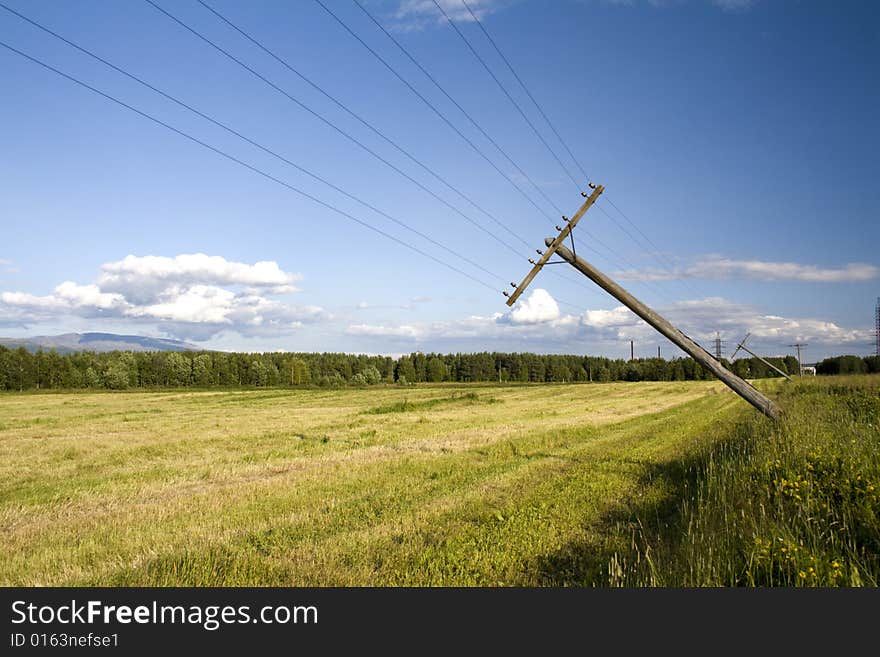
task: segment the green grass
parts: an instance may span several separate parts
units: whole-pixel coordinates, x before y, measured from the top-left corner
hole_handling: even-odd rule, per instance
[[[424,410],[455,404],[463,405],[484,404],[492,404],[501,402],[498,398],[493,396],[481,396],[474,392],[460,393],[456,392],[449,396],[417,401],[411,401],[407,398],[371,408],[363,412],[370,414],[404,413]]]
[[[782,389],[778,397],[787,414],[777,426],[745,416],[717,440],[693,452],[688,458],[664,464],[658,474],[673,493],[659,505],[637,505],[615,527],[618,540],[631,535],[629,545],[611,555],[611,568],[604,583],[626,585],[705,586],[877,586],[880,581],[880,377],[854,376],[831,379],[808,379]],[[594,581],[589,573],[575,581]]]
[[[868,495],[867,484],[843,484],[877,475],[876,379],[866,377],[785,387],[776,382],[761,383],[779,397],[789,415],[777,429],[716,382],[633,383],[541,386],[441,385],[373,389],[23,394],[0,395],[0,585],[453,585],[762,584],[766,566],[751,568],[752,579],[689,577],[702,544],[688,534],[739,526],[732,509],[713,506],[708,491],[720,469],[770,462],[767,441],[794,443],[783,467],[796,467],[795,454],[822,454],[812,467],[832,468],[822,481],[845,487],[824,492],[825,497]],[[864,497],[835,540],[851,543],[838,584],[858,582],[876,584],[876,571],[865,565],[878,551],[857,532],[876,532],[876,512]],[[773,464],[761,479],[750,469],[735,472],[742,491],[778,489],[764,516],[795,531],[788,484],[795,472]],[[838,428],[834,451],[817,452],[816,436],[832,425]],[[819,405],[828,410],[812,414],[811,430],[800,430],[796,417]],[[720,570],[714,554],[698,567]],[[730,564],[725,572],[746,572]]]

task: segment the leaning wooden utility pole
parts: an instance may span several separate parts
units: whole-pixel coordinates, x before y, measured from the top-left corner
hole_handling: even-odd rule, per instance
[[[741,349],[753,356],[788,380],[793,381],[789,375],[762,357],[755,353],[745,346],[745,342],[749,337],[751,333],[747,333],[741,342],[737,346],[730,359],[731,363],[739,350]]]
[[[522,282],[508,299],[507,306],[512,305],[553,254],[557,253],[567,262],[626,306],[638,316],[657,330],[712,373],[735,392],[765,415],[775,420],[779,418],[781,412],[775,403],[748,383],[725,368],[705,350],[665,319],[633,296],[614,281],[590,264],[562,245],[576,223],[595,201],[604,189],[601,185],[597,187],[591,183],[590,187],[595,190],[564,228],[557,227],[560,231],[556,238],[547,238],[545,242],[548,248],[545,252],[540,252],[542,256]]]

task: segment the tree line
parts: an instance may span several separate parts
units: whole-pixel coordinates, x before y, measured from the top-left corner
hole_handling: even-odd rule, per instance
[[[816,364],[816,370],[817,374],[831,375],[842,374],[855,374],[876,373],[880,372],[880,356],[872,356],[862,357],[851,355],[845,355],[827,358]]]
[[[678,381],[712,379],[713,375],[691,358],[615,360],[602,357],[569,355],[544,355],[529,353],[468,353],[442,354],[417,352],[397,358],[339,353],[317,353],[146,352],[117,351],[104,353],[80,352],[61,354],[53,350],[30,352],[24,348],[11,349],[0,346],[0,390],[63,389],[99,388],[112,389],[179,387],[367,386],[383,383],[403,385],[422,382],[533,382]],[[779,376],[757,359],[743,358],[726,365],[744,379]],[[783,359],[768,359],[787,373],[797,373],[797,360],[790,356]]]

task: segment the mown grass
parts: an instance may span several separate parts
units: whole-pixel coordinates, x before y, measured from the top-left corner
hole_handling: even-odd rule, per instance
[[[835,515],[836,545],[850,546],[821,556],[828,568],[841,557],[839,584],[876,583],[876,571],[864,565],[878,552],[860,533],[877,531],[866,484],[851,484],[877,475],[876,379],[863,378],[785,386],[767,381],[789,413],[777,428],[715,382],[524,386],[452,385],[356,390],[21,394],[0,396],[0,585],[420,585],[799,584],[832,580],[800,577],[801,565],[774,576],[779,549],[762,562],[758,541],[787,526],[786,545],[799,545],[792,488],[800,455],[825,471],[823,501],[860,496],[860,514]],[[765,487],[774,502],[752,534],[746,529]],[[724,480],[723,491],[741,491],[722,505],[708,482]],[[818,439],[834,426],[839,441]],[[746,490],[756,496],[751,507],[742,505]],[[785,458],[766,451],[775,440]],[[752,554],[750,570],[742,567],[743,555]],[[809,417],[811,430],[801,426],[798,418]]]
[[[452,404],[464,405],[483,404],[492,404],[501,402],[498,398],[493,396],[481,396],[474,392],[456,392],[449,396],[418,401],[411,401],[407,398],[368,409],[363,413],[372,414],[403,413],[425,410]]]

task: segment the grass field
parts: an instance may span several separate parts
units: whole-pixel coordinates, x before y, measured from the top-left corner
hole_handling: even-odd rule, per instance
[[[754,439],[782,433],[716,381],[525,386],[445,385],[371,389],[22,394],[0,395],[0,585],[457,585],[686,584],[695,542],[684,539],[704,481],[711,481],[719,449],[736,444],[735,454],[755,455]],[[867,404],[842,432],[860,451],[867,480],[878,473],[877,417],[871,415],[878,383],[866,377],[835,397],[817,381],[790,388],[781,398],[797,415],[799,400],[818,394],[847,405],[852,392]],[[847,583],[872,583],[869,556],[847,555]],[[700,576],[698,583],[761,583]],[[781,384],[768,381],[761,386],[777,395]],[[858,582],[849,577],[852,567],[863,574]],[[666,564],[658,568],[654,556],[662,554]]]

